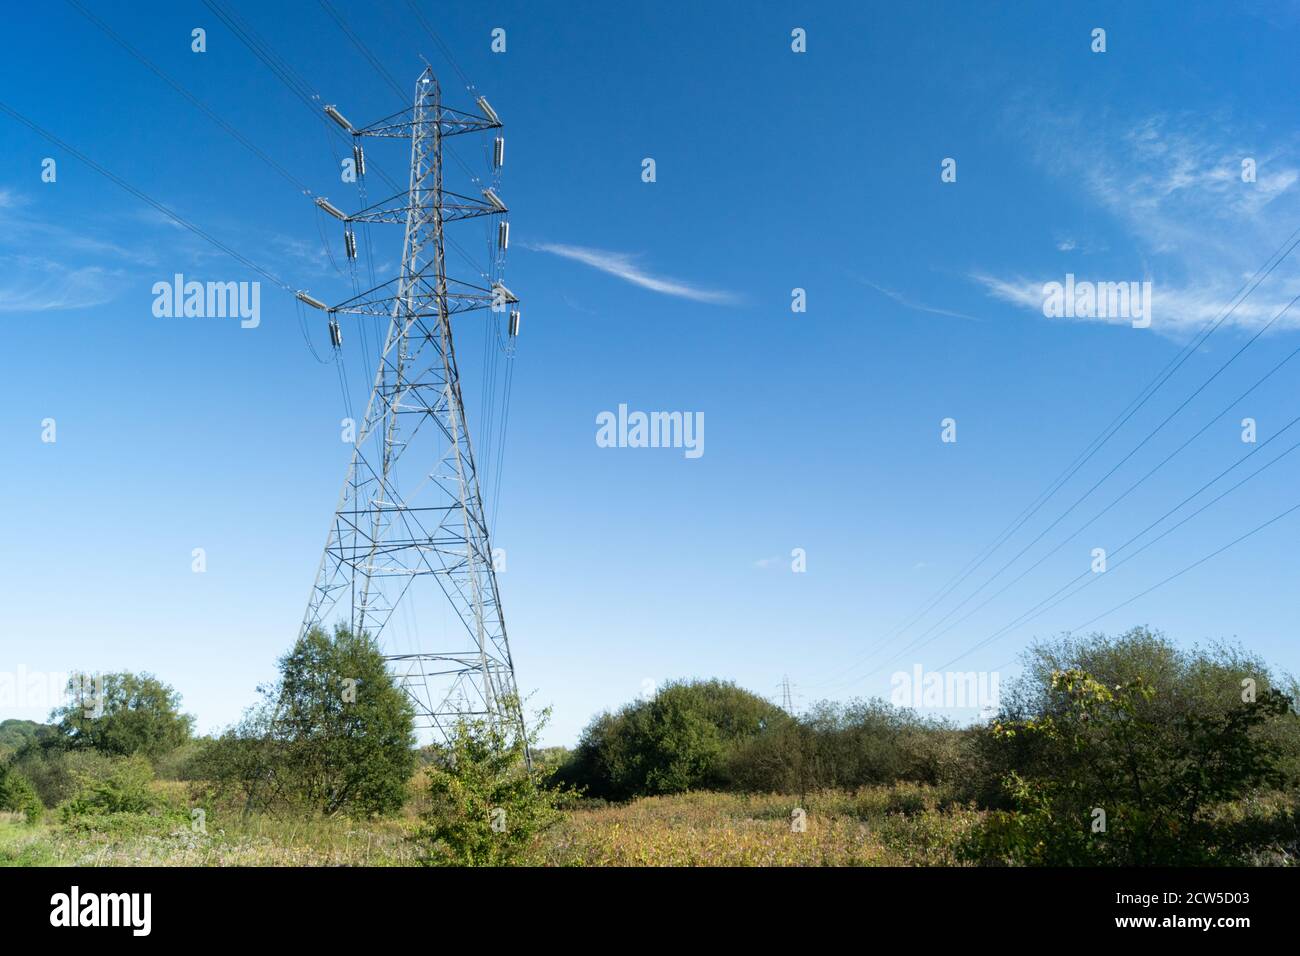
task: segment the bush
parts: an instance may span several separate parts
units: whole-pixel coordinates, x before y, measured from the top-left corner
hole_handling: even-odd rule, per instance
[[[78,778],[94,772],[110,763],[112,758],[92,750],[76,751],[72,752],[55,748],[27,749],[14,763],[14,767],[31,782],[44,806],[48,808],[53,808],[73,798],[79,790]]]
[[[183,781],[195,781],[201,779],[203,766],[202,759],[206,749],[214,743],[210,737],[194,738],[157,759],[154,765],[156,775],[159,779]]]
[[[556,780],[584,789],[590,796],[614,800],[703,789],[800,794],[826,789],[849,789],[907,781],[950,788],[968,773],[973,758],[968,733],[879,700],[854,701],[846,704],[821,702],[796,719],[758,696],[721,681],[668,684],[652,701],[636,701],[616,713],[600,714],[585,730],[577,748],[556,773]]]
[[[670,682],[650,700],[637,700],[615,713],[600,714],[585,729],[577,747],[555,774],[556,781],[582,790],[592,797],[620,800],[647,795],[679,793],[687,790],[725,788],[731,784],[730,773],[736,768],[735,751],[771,728],[791,720],[784,712],[767,701],[724,681]]]
[[[502,866],[521,862],[537,834],[560,819],[559,804],[573,795],[545,785],[546,772],[536,766],[528,768],[524,748],[535,739],[547,717],[542,713],[527,739],[516,724],[465,718],[456,722],[449,745],[439,748],[440,757],[425,770],[429,805],[413,838],[421,852],[421,862],[426,865]],[[516,704],[508,701],[507,710],[516,711]]]
[[[406,694],[396,684],[374,639],[365,634],[355,635],[341,626],[331,635],[313,628],[280,661],[280,681],[263,691],[263,704],[250,710],[241,723],[199,750],[186,771],[189,776],[211,782],[215,799],[238,794],[250,808],[282,802],[304,806],[327,815],[342,813],[356,817],[394,813],[402,808],[416,763],[413,708]]]
[[[162,802],[151,788],[154,777],[152,766],[146,758],[138,756],[111,758],[98,765],[85,765],[74,771],[77,784],[76,794],[62,808],[65,817],[89,814],[141,813],[157,809]]]
[[[47,737],[53,732],[53,728],[29,720],[13,719],[0,720],[0,760],[4,760],[31,745]]]
[[[1060,865],[1101,863],[1124,865],[1234,863],[1243,860],[1243,847],[1216,818],[1226,805],[1290,783],[1286,760],[1298,726],[1288,697],[1275,687],[1263,665],[1234,653],[1181,652],[1159,636],[1140,629],[1113,641],[1102,637],[1036,649],[1027,676],[981,739],[988,770],[999,778],[1004,805],[969,842],[970,857],[984,862]]]
[[[35,789],[30,781],[12,766],[0,767],[0,810],[23,813],[29,823],[36,823],[43,813],[44,807]]]

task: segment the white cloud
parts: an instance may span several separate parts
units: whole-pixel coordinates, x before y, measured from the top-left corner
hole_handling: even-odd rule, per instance
[[[976,317],[968,314],[931,306],[912,300],[898,292],[878,285],[868,280],[858,279],[863,284],[909,309],[923,312],[975,321],[982,321]]]
[[[0,313],[37,313],[56,310],[88,308],[104,304],[111,300],[116,292],[115,281],[122,277],[122,272],[98,267],[70,268],[49,260],[29,257],[0,258],[0,300]]]
[[[1155,281],[1152,288],[1152,328],[1161,327],[1172,335],[1186,330],[1199,329],[1216,320],[1235,297],[1244,282],[1231,289],[1208,281],[1166,287]],[[1023,277],[1001,278],[976,272],[968,277],[982,285],[993,298],[1042,315],[1045,297],[1044,282],[1061,282],[1064,276],[1054,276],[1046,280],[1034,280]],[[1249,328],[1257,328],[1275,317],[1300,290],[1294,281],[1279,284],[1288,290],[1284,299],[1279,300],[1276,290],[1271,294],[1264,293],[1263,288],[1238,304],[1228,322]],[[1112,316],[1057,318],[1052,321],[1100,322],[1128,326],[1132,320],[1128,317]],[[1300,311],[1293,307],[1279,319],[1276,326],[1300,327]]]
[[[736,304],[740,298],[731,292],[700,288],[679,280],[653,275],[641,269],[630,254],[562,244],[548,243],[530,244],[525,242],[524,248],[549,253],[579,262],[622,279],[633,284],[667,295],[710,304]]]
[[[1263,143],[1263,134],[1241,129],[1219,115],[1209,120],[1187,114],[1150,116],[1127,124],[1112,116],[1096,117],[1049,113],[1041,108],[1016,112],[1016,126],[1034,131],[1031,145],[1036,161],[1055,176],[1063,186],[1108,213],[1132,247],[1127,265],[1118,254],[1087,264],[1066,262],[1060,272],[1035,278],[973,272],[970,277],[984,286],[990,296],[1042,314],[1043,283],[1063,281],[1065,271],[1084,281],[1152,281],[1152,329],[1181,338],[1221,315],[1250,278],[1300,222],[1300,170],[1294,162],[1296,140]],[[1276,316],[1300,290],[1299,248],[1291,262],[1276,271],[1233,312],[1227,323],[1254,329]],[[1066,232],[1057,232],[1057,250],[1075,256],[1109,250],[1085,246]],[[1242,160],[1255,160],[1257,182],[1242,182]],[[1300,327],[1300,308],[1285,314],[1275,327]]]
[[[1042,290],[1043,283],[1018,277],[1011,279],[1003,279],[977,272],[970,274],[970,278],[983,285],[988,293],[995,298],[1023,308],[1041,310],[1044,296]]]

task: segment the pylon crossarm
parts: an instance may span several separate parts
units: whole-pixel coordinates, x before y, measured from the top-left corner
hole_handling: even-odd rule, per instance
[[[414,117],[415,109],[408,108],[360,129],[353,129],[353,135],[387,138],[410,138],[416,125],[429,126],[432,122]],[[438,123],[440,135],[444,137],[501,128],[502,122],[442,106]]]
[[[347,217],[349,222],[404,224],[412,211],[419,211],[425,208],[423,204],[410,202],[411,192],[405,191]],[[482,216],[502,214],[509,211],[504,207],[444,190],[442,209],[444,223],[465,220]],[[446,201],[449,196],[455,201]]]
[[[421,274],[413,277],[416,287],[408,292],[396,291],[400,280],[392,280],[330,308],[330,312],[387,317],[391,316],[395,305],[400,305],[406,319],[435,317],[440,314],[438,297],[446,300],[446,313],[450,315],[492,307],[494,300],[494,291],[458,280],[445,279],[446,293],[439,293]],[[505,303],[518,302],[513,295],[506,294],[500,298]],[[383,294],[392,287],[392,294]]]

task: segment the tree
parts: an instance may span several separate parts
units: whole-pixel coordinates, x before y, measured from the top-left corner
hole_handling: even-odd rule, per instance
[[[588,725],[570,759],[556,772],[556,780],[582,789],[590,796],[619,800],[640,796],[725,787],[729,782],[733,754],[742,744],[789,717],[775,705],[728,682],[713,680],[668,683],[652,699],[635,701],[615,713],[600,714]]]
[[[14,767],[0,765],[0,810],[23,813],[29,823],[34,823],[39,819],[44,809],[43,805],[30,781]]]
[[[521,862],[536,835],[559,820],[558,804],[568,796],[563,789],[547,787],[543,768],[526,766],[526,747],[534,743],[549,714],[548,710],[535,718],[532,732],[525,738],[516,723],[479,718],[462,718],[454,725],[449,743],[437,749],[437,759],[425,770],[430,807],[422,814],[422,824],[412,837],[421,850],[421,862],[430,865],[502,866]],[[517,712],[517,700],[502,701],[507,712]]]
[[[34,721],[17,719],[7,719],[0,722],[0,759],[4,759],[8,755],[19,752],[50,733],[52,728]]]
[[[57,728],[56,745],[74,749],[93,749],[106,754],[128,756],[140,754],[155,760],[189,740],[195,718],[180,712],[181,698],[176,691],[150,674],[120,673],[71,677],[67,686],[67,704],[53,711],[50,718]]]
[[[355,817],[393,813],[402,807],[415,765],[414,710],[406,694],[396,684],[373,637],[339,626],[330,634],[316,627],[303,635],[279,662],[280,678],[273,686],[260,688],[264,701],[247,714],[242,722],[205,749],[195,761],[222,790],[242,792],[250,806],[286,799],[306,805],[330,816],[342,812]]]
[[[1140,629],[1113,640],[1101,637],[1036,648],[1027,677],[990,727],[984,741],[986,756],[1001,772],[1001,783],[1015,814],[995,813],[976,850],[1013,862],[1057,864],[1090,863],[1146,864],[1230,862],[1230,839],[1216,829],[1212,816],[1215,808],[1258,789],[1285,784],[1286,735],[1295,736],[1297,728],[1289,697],[1274,685],[1262,664],[1222,650],[1215,654],[1181,651],[1156,634]]]

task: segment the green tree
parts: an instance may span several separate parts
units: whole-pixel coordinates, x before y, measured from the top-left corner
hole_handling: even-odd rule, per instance
[[[1017,688],[985,735],[983,746],[991,766],[998,769],[1007,804],[1015,813],[998,812],[975,838],[974,852],[1012,862],[1055,864],[1093,863],[1129,864],[1230,862],[1235,851],[1214,824],[1214,809],[1258,790],[1286,785],[1287,736],[1296,734],[1296,718],[1287,695],[1272,684],[1265,667],[1238,654],[1181,651],[1151,631],[1137,630],[1116,639],[1100,638],[1036,648],[1026,681]]]
[[[219,790],[242,792],[250,806],[285,800],[304,804],[330,816],[340,812],[359,817],[397,812],[405,801],[408,782],[416,766],[413,708],[406,694],[397,686],[374,639],[367,634],[354,634],[341,625],[331,634],[317,627],[302,636],[279,662],[280,678],[273,686],[261,688],[263,702],[249,712],[241,723],[208,746],[195,758],[199,771],[217,784]]]
[[[13,766],[0,766],[0,810],[24,813],[28,822],[33,823],[39,819],[44,809],[35,789],[30,781]]]
[[[57,728],[57,736],[51,740],[52,745],[75,749],[93,749],[106,754],[125,756],[140,754],[156,760],[190,739],[194,718],[180,712],[181,698],[176,691],[150,674],[121,673],[71,677],[67,686],[67,704],[53,711],[50,718]]]
[[[723,788],[731,783],[732,755],[743,743],[763,733],[767,727],[790,719],[784,712],[767,701],[726,681],[670,682],[648,700],[637,700],[615,713],[599,714],[587,727],[569,760],[555,773],[558,781],[581,789],[591,796],[622,800],[643,795],[679,793],[691,789]]]
[[[428,809],[421,814],[422,824],[413,836],[425,865],[498,866],[516,864],[524,858],[536,835],[560,819],[559,804],[569,796],[563,789],[546,786],[544,769],[527,767],[526,748],[534,744],[550,713],[544,711],[534,722],[534,727],[526,739],[516,724],[480,718],[462,718],[455,723],[447,745],[437,748],[437,757],[426,770]],[[503,701],[507,711],[518,712],[517,700]]]
[[[0,759],[23,750],[51,732],[52,728],[34,721],[17,719],[7,719],[0,722]]]

